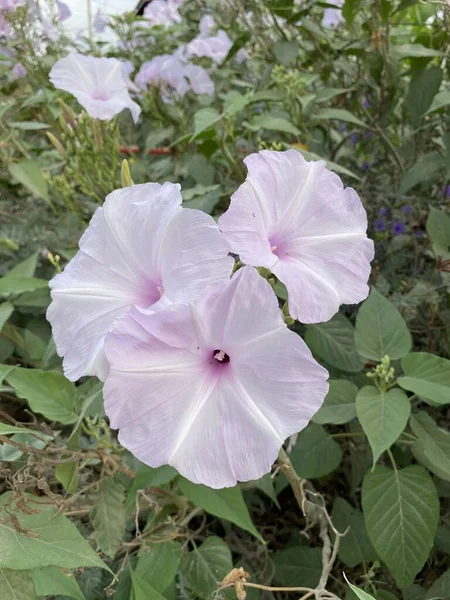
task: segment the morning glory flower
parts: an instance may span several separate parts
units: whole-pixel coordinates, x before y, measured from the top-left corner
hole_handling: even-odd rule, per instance
[[[192,91],[197,94],[204,94],[212,96],[214,93],[215,86],[208,73],[203,67],[197,65],[189,64],[184,67],[184,72],[189,81]]]
[[[4,13],[0,12],[0,37],[10,38],[11,34],[11,29],[9,23],[4,14]]]
[[[204,38],[210,36],[215,26],[215,22],[214,17],[210,14],[206,14],[202,16],[199,25],[199,37]]]
[[[135,83],[142,89],[146,89],[149,84],[159,85],[164,84],[175,90],[180,97],[184,96],[190,87],[185,71],[185,66],[178,57],[174,55],[164,54],[155,57],[149,61],[143,63],[135,79]]]
[[[52,326],[58,354],[64,357],[63,366],[66,377],[73,381],[85,375],[95,375],[102,379],[106,376],[108,368],[103,349],[104,336],[111,329],[115,319],[121,316],[132,306],[155,310],[173,302],[179,302],[198,297],[207,285],[228,279],[231,273],[233,261],[228,255],[228,246],[212,218],[199,210],[181,208],[180,185],[149,183],[117,190],[108,195],[103,206],[97,209],[79,243],[80,249],[61,274],[56,275],[50,282],[52,301],[46,315]]]
[[[91,56],[86,56],[73,52],[67,56],[57,61],[50,72],[50,80],[56,88],[70,92],[86,110],[91,117],[103,120],[109,120],[127,108],[130,110],[135,124],[139,117],[141,110],[138,104],[131,99],[128,89],[127,82],[124,76],[123,63],[114,58],[99,58]]]
[[[68,19],[72,14],[71,10],[70,10],[69,6],[60,0],[55,0],[59,18],[62,22]]]
[[[50,20],[46,18],[42,18],[42,29],[45,36],[49,39],[54,42],[58,41],[60,36],[60,32],[57,26]]]
[[[12,11],[16,10],[16,8],[24,6],[27,4],[27,0],[0,0],[0,11]]]
[[[405,224],[399,220],[395,220],[392,225],[391,232],[394,235],[399,235],[404,233],[406,229]]]
[[[327,28],[332,28],[337,26],[345,20],[342,14],[341,8],[344,4],[344,0],[330,0],[329,3],[335,5],[340,8],[332,9],[334,8],[326,8],[323,15],[322,22],[322,27]]]
[[[98,33],[103,33],[107,27],[108,27],[109,23],[108,17],[104,14],[101,8],[99,7],[96,12],[95,16],[94,17],[93,24],[94,30]]]
[[[245,264],[269,268],[287,287],[290,315],[305,323],[328,321],[338,310],[341,304],[352,304],[365,300],[369,291],[367,282],[374,253],[373,242],[366,237],[367,215],[357,194],[353,189],[344,187],[340,178],[327,169],[323,161],[307,162],[299,152],[293,149],[282,152],[264,150],[248,156],[244,161],[248,169],[247,179],[232,196],[230,207],[219,219],[219,226],[229,241],[232,252],[237,253]]]
[[[150,26],[161,25],[166,27],[176,23],[180,23],[182,19],[178,11],[178,9],[182,2],[175,0],[152,0],[146,7],[144,11],[144,16]]]
[[[20,63],[16,63],[12,69],[13,75],[17,78],[21,78],[27,75],[27,71],[24,66]]]
[[[227,282],[210,286],[197,302],[186,305],[172,305],[153,315],[134,308],[115,323],[113,331],[106,337],[106,355],[111,367],[104,387],[105,409],[113,429],[119,429],[119,441],[141,461],[153,467],[170,464],[191,481],[215,488],[233,486],[239,481],[256,480],[269,471],[285,439],[306,426],[313,415],[320,407],[328,390],[327,371],[316,362],[301,337],[287,328],[271,286],[252,267],[243,267]]]
[[[217,64],[221,64],[225,59],[233,44],[227,33],[223,30],[219,30],[216,34],[217,35],[204,37],[198,36],[188,43],[187,48],[187,53],[189,57],[207,57],[212,59]]]
[[[384,219],[380,218],[379,218],[374,221],[374,227],[376,231],[381,232],[385,231],[386,229],[386,222]]]

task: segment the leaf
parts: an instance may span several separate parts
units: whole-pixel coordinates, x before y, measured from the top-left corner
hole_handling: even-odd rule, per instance
[[[314,588],[318,585],[322,570],[322,565],[321,550],[318,548],[311,548],[304,546],[294,546],[275,553],[273,556],[273,561],[275,568],[275,578],[277,582],[286,587],[302,586]]]
[[[353,326],[347,318],[343,314],[338,313],[328,322],[307,326],[305,337],[305,341],[313,353],[318,356],[331,365],[345,371],[352,372],[357,372],[361,371],[364,365],[364,361],[359,357],[356,351],[355,340],[355,331]]]
[[[3,328],[3,327],[8,320],[11,315],[14,311],[14,306],[12,303],[8,302],[2,302],[0,305],[0,333]]]
[[[435,547],[440,551],[447,554],[450,554],[450,523],[445,525],[439,525],[437,533],[435,539]]]
[[[20,277],[6,276],[0,279],[0,296],[6,296],[20,294],[24,292],[28,292],[44,288],[48,288],[48,281],[42,279],[30,277]]]
[[[255,115],[250,122],[244,122],[243,125],[248,129],[255,132],[262,130],[277,131],[287,133],[294,135],[300,135],[301,133],[297,127],[289,121],[283,118],[273,116],[270,114]]]
[[[12,176],[35,195],[49,202],[48,186],[47,181],[42,173],[39,166],[35,161],[28,159],[23,159],[16,163],[11,163],[9,166],[9,170]]]
[[[349,582],[344,572],[344,577],[351,590],[352,590],[359,600],[376,600],[373,596],[357,587]]]
[[[447,431],[440,429],[430,415],[425,412],[421,411],[412,416],[410,422],[411,428],[414,434],[418,437],[418,441],[413,444],[412,449],[413,454],[418,461],[422,462],[421,458],[423,457],[427,460],[424,465],[436,475],[450,482],[450,435]]]
[[[13,570],[0,568],[0,598],[7,600],[38,600],[35,590],[33,582],[28,571],[22,570]]]
[[[127,512],[133,510],[135,506],[135,501],[138,490],[151,486],[161,486],[166,484],[173,480],[177,475],[176,470],[172,467],[167,465],[157,468],[151,468],[146,465],[142,465],[137,471],[131,487],[128,492],[125,504],[125,508]]]
[[[21,512],[15,501],[11,501],[12,492],[7,492],[0,496],[0,566],[12,569],[24,570],[53,565],[70,569],[86,566],[96,566],[110,570],[97,555],[86,540],[82,536],[73,523],[53,506],[29,494],[25,494],[25,501],[31,514]],[[20,525],[20,531],[17,530],[11,518],[11,513]],[[5,504],[9,505],[7,511],[3,508]]]
[[[362,563],[375,561],[378,557],[369,539],[365,525],[363,513],[359,510],[355,508],[343,498],[337,497],[334,502],[332,512],[332,520],[335,527],[341,534],[348,530],[347,534],[341,538],[338,555],[340,559],[345,565],[353,568]]]
[[[66,596],[80,600],[86,600],[74,576],[63,573],[60,568],[51,566],[37,569],[33,569],[30,573],[38,596],[52,596],[61,595]]]
[[[427,217],[426,228],[427,233],[432,243],[434,253],[438,256],[446,257],[450,252],[450,216],[442,211],[436,209],[432,207]]]
[[[158,592],[163,592],[174,580],[180,563],[181,555],[181,545],[175,541],[167,541],[153,545],[151,543],[149,547],[145,552],[141,550],[135,571],[137,573]]]
[[[247,531],[263,542],[264,540],[252,523],[247,507],[242,496],[241,489],[237,486],[231,488],[215,489],[209,488],[203,485],[193,483],[181,477],[179,482],[179,486],[182,493],[196,506],[217,517],[231,522]]]
[[[134,570],[134,572],[130,569],[131,573],[132,585],[132,600],[165,600],[165,598],[148,583],[137,573]]]
[[[404,376],[398,379],[398,384],[404,389],[413,392],[426,401],[441,405],[450,404],[450,360],[424,352],[416,352],[405,355],[400,363],[404,372]]]
[[[341,109],[325,108],[326,109],[321,109],[311,116],[316,120],[337,120],[351,123],[356,125],[360,127],[367,128],[367,126],[357,117],[345,109]]]
[[[329,390],[322,406],[317,413],[313,416],[312,420],[320,425],[327,424],[342,424],[347,423],[356,417],[356,406],[355,402],[358,389],[352,382],[345,380],[330,380],[329,385]]]
[[[277,59],[282,65],[286,67],[293,63],[298,55],[299,49],[299,45],[296,40],[288,41],[284,40],[280,40],[273,46],[273,51]]]
[[[30,256],[26,259],[17,264],[7,272],[7,277],[17,277],[32,278],[34,275],[36,269],[39,253],[35,252]]]
[[[425,600],[447,600],[450,596],[450,568],[442,575],[437,579],[428,591],[425,597]]]
[[[24,427],[18,427],[1,423],[0,424],[0,435],[7,435],[21,433],[25,433],[27,434],[32,433],[36,433],[39,437],[40,433],[41,432],[34,432]]]
[[[121,543],[125,533],[126,513],[124,505],[125,493],[125,488],[119,481],[112,479],[106,479],[100,483],[98,494],[95,499],[95,503],[90,514],[90,519],[96,535],[97,546],[110,558],[114,557]]]
[[[230,115],[234,115],[242,111],[252,100],[252,92],[243,95],[236,91],[229,91],[224,100],[224,104],[223,108],[225,114]]]
[[[258,479],[251,482],[269,498],[270,498],[278,508],[280,508],[275,491],[274,486],[273,479],[269,473]]]
[[[204,108],[197,111],[194,116],[194,132],[191,137],[190,141],[192,142],[198,135],[209,128],[216,123],[221,119],[223,115],[220,115],[216,109],[212,108]]]
[[[436,172],[443,168],[444,164],[442,156],[437,152],[431,152],[420,157],[413,166],[406,171],[399,187],[399,194],[404,195],[411,189],[420,183],[426,183],[430,181]]]
[[[384,466],[376,466],[373,472],[366,473],[362,488],[362,504],[367,530],[371,541],[379,556],[386,564],[400,587],[404,587],[412,583],[425,562],[432,547],[439,517],[439,502],[436,489],[430,476],[423,467],[415,465],[394,471]]]
[[[353,88],[323,88],[316,93],[316,97],[315,101],[318,103],[327,102],[337,96],[340,96],[352,91]]]
[[[356,399],[356,407],[358,419],[369,441],[373,454],[373,464],[375,464],[382,453],[390,447],[404,430],[407,424],[411,409],[410,401],[402,390],[395,388],[384,393],[374,386],[365,386],[358,393]]]
[[[47,123],[35,121],[23,121],[21,122],[9,122],[8,125],[9,127],[18,129],[23,130],[30,130],[28,131],[46,129],[51,127],[51,125]]]
[[[295,446],[289,457],[298,475],[306,479],[317,479],[335,470],[339,465],[342,459],[342,451],[340,445],[326,432],[324,428],[314,423],[310,423],[304,430],[300,432]]]
[[[44,415],[47,419],[57,421],[64,424],[74,423],[77,419],[77,414],[74,408],[75,392],[74,385],[67,380],[63,375],[55,371],[44,371],[37,369],[29,369],[17,367],[6,376],[7,381],[15,390],[17,396],[27,400],[32,410]]]
[[[416,71],[413,76],[410,83],[406,99],[406,104],[411,122],[414,127],[419,127],[422,115],[428,110],[439,89],[442,79],[443,73],[439,66],[433,66],[429,68]]]
[[[435,95],[431,105],[425,114],[429,114],[440,109],[450,105],[450,90],[444,90],[439,92]]]
[[[415,57],[420,58],[426,58],[431,57],[442,56],[443,52],[429,48],[428,48],[420,44],[405,44],[403,45],[397,45],[394,47],[394,51],[398,58],[402,59],[407,58]]]
[[[373,287],[369,296],[360,307],[356,320],[355,343],[359,353],[366,358],[378,362],[387,354],[393,360],[401,358],[410,351],[412,344],[411,335],[401,314],[394,305]]]
[[[231,551],[223,540],[215,536],[207,538],[201,545],[188,553],[183,555],[181,562],[181,571],[186,581],[189,588],[198,596],[204,600],[211,600],[218,587],[218,583],[233,569]]]

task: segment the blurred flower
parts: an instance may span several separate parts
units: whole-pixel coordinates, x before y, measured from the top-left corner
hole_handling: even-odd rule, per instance
[[[46,18],[42,18],[42,28],[44,35],[52,41],[55,42],[60,38],[60,32],[57,26],[53,22]]]
[[[403,205],[401,210],[405,215],[409,215],[412,211],[413,210],[411,206],[409,205]]]
[[[118,321],[106,338],[105,347],[110,369],[104,388],[105,409],[113,429],[119,429],[119,441],[141,461],[153,467],[170,464],[191,481],[215,488],[232,487],[238,482],[258,479],[270,470],[285,439],[305,427],[322,404],[328,389],[328,372],[315,361],[301,337],[287,329],[271,286],[252,267],[243,267],[228,281],[209,287],[197,302],[167,307],[153,315],[134,308]]]
[[[389,213],[389,209],[384,207],[379,210],[379,215],[382,216],[387,216]]]
[[[70,92],[86,110],[91,117],[108,121],[128,107],[136,124],[141,111],[140,106],[130,98],[123,69],[123,63],[114,58],[99,58],[91,56],[86,56],[72,52],[68,56],[57,61],[50,72],[50,80],[56,88]]]
[[[364,109],[368,109],[371,108],[371,105],[367,97],[364,97],[363,104],[362,102],[362,106]]]
[[[228,246],[211,216],[197,210],[181,208],[180,185],[149,183],[119,189],[108,195],[103,206],[97,209],[79,243],[80,249],[64,270],[50,281],[52,302],[46,315],[51,324],[58,354],[64,357],[64,374],[72,381],[90,373],[104,379],[108,370],[103,347],[104,336],[110,331],[115,320],[125,314],[131,305],[155,311],[169,304],[195,299],[202,293],[207,285],[229,279],[234,261],[228,254]]]
[[[384,219],[379,218],[374,221],[374,229],[379,232],[381,232],[385,231],[386,227],[386,223]]]
[[[235,58],[235,63],[239,65],[247,61],[250,57],[250,55],[248,51],[244,48],[240,48],[238,52],[236,53]]]
[[[99,7],[96,12],[95,16],[94,17],[93,24],[94,30],[98,33],[103,33],[107,27],[108,27],[109,23],[108,17],[104,14],[103,10]]]
[[[365,171],[369,171],[370,169],[370,165],[366,160],[362,165],[362,169]]]
[[[0,12],[0,37],[10,38],[12,34],[12,32],[8,21],[4,14],[5,13]]]
[[[405,224],[399,220],[395,220],[392,225],[391,231],[393,235],[399,235],[404,233],[406,229]]]
[[[330,28],[337,27],[340,23],[344,21],[341,9],[344,3],[344,0],[329,0],[328,4],[333,4],[339,8],[334,9],[332,8],[326,8],[323,15],[322,22],[322,27],[326,28]]]
[[[229,242],[232,252],[237,253],[243,263],[270,269],[287,286],[290,315],[304,323],[315,323],[329,320],[338,310],[341,304],[352,304],[365,300],[369,291],[367,282],[374,253],[372,241],[366,237],[367,215],[357,194],[352,188],[344,188],[339,176],[327,169],[323,161],[307,162],[299,152],[293,149],[281,152],[265,150],[247,157],[244,161],[248,169],[247,179],[232,196],[230,207],[219,219],[219,227]]]
[[[358,140],[358,134],[356,133],[352,133],[350,136],[350,140],[353,146],[355,146]]]
[[[186,77],[185,66],[175,55],[164,54],[156,57],[147,62],[143,63],[135,79],[135,83],[142,89],[146,89],[149,84],[159,85],[163,83],[174,89],[181,98],[189,89],[189,83]]]
[[[421,238],[424,237],[424,231],[420,229],[417,229],[415,233],[415,234],[417,238]]]
[[[11,11],[11,12],[15,10],[19,7],[26,6],[27,2],[27,0],[0,0],[0,11]]]
[[[217,64],[221,64],[225,59],[233,44],[228,35],[224,30],[219,30],[215,36],[203,37],[194,38],[187,46],[187,53],[189,57],[207,57],[212,59]]]
[[[57,9],[58,9],[58,15],[60,20],[63,21],[67,20],[72,14],[71,10],[70,10],[69,6],[60,0],[55,0]]]
[[[450,185],[447,185],[447,186],[443,188],[443,194],[445,198],[450,198]]]
[[[15,78],[21,78],[27,75],[27,71],[24,66],[20,63],[16,63],[13,68],[12,71]]]
[[[206,13],[201,19],[199,25],[199,33],[198,37],[203,38],[210,36],[215,26],[215,21],[212,15]]]
[[[178,11],[178,9],[182,2],[175,0],[152,0],[146,7],[144,11],[144,17],[150,26],[162,25],[167,27],[175,23],[181,23],[181,16]]]
[[[135,68],[134,64],[129,60],[127,60],[123,62],[122,61],[123,75],[127,85],[128,89],[137,93],[140,93],[141,91],[137,85],[131,80],[130,75],[134,72]]]
[[[192,90],[197,94],[206,94],[211,96],[215,94],[214,93],[215,86],[208,73],[203,67],[196,65],[186,65],[184,69],[185,74],[189,81]]]

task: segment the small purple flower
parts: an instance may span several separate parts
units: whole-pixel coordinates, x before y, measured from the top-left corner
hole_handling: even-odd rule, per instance
[[[370,166],[368,162],[366,160],[362,165],[362,169],[365,171],[369,171],[370,170]]]
[[[384,219],[376,219],[374,222],[374,229],[379,232],[384,232],[386,228],[386,223]]]
[[[27,75],[27,71],[24,66],[20,63],[16,63],[18,64],[15,64],[12,70],[13,74],[14,74],[15,78],[21,78]]]
[[[416,237],[419,238],[419,239],[424,237],[424,231],[420,229],[417,229],[415,233]]]
[[[356,133],[352,133],[350,136],[350,140],[353,146],[355,146],[357,142],[358,138],[358,135]]]
[[[371,108],[371,105],[368,99],[365,97],[363,101],[362,106],[364,109],[368,109]]]
[[[388,215],[389,213],[389,209],[382,207],[379,212],[379,216],[384,217]]]
[[[393,235],[399,235],[404,233],[406,229],[405,225],[402,221],[395,220],[392,225],[391,231]]]
[[[450,185],[447,185],[446,189],[444,186],[443,192],[446,199],[449,198],[450,198]]]
[[[347,126],[346,126],[345,122],[341,121],[339,123],[338,129],[341,134],[347,130]]]
[[[412,207],[409,205],[403,205],[401,211],[406,215],[412,214],[411,213],[412,211]]]

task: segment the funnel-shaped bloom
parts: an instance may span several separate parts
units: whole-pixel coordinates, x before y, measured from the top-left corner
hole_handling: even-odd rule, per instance
[[[188,57],[209,57],[217,64],[221,64],[225,59],[229,52],[233,44],[227,33],[223,30],[219,30],[216,35],[204,37],[200,35],[187,44],[187,51]]]
[[[72,13],[68,5],[63,2],[60,0],[56,0],[55,3],[56,3],[56,7],[58,11],[58,16],[61,21],[64,21],[71,17]]]
[[[106,376],[108,367],[104,357],[103,343],[105,334],[112,328],[113,322],[133,305],[147,309],[157,310],[172,302],[182,302],[196,297],[202,293],[206,285],[228,279],[231,273],[233,261],[228,255],[228,246],[211,217],[198,210],[181,208],[180,185],[170,183],[161,184],[149,183],[117,190],[107,197],[103,207],[97,209],[79,244],[80,250],[61,273],[50,282],[52,302],[46,315],[51,324],[58,354],[64,357],[64,372],[71,381],[92,373],[102,379]]]
[[[373,242],[366,237],[367,215],[356,192],[350,188],[344,188],[340,178],[327,169],[323,161],[308,162],[295,150],[280,152],[264,150],[247,157],[244,161],[248,169],[247,179],[232,196],[230,208],[219,220],[219,226],[230,243],[232,251],[238,254],[244,263],[269,268],[287,287],[290,314],[304,323],[327,321],[338,311],[340,305],[357,303],[366,298],[369,290],[367,283],[370,272],[370,262],[374,257]]]
[[[214,83],[211,79],[207,71],[202,67],[198,65],[189,64],[184,67],[184,72],[189,81],[191,88],[195,94],[206,94],[212,96],[214,93],[215,88]]]
[[[131,111],[134,121],[137,122],[141,109],[138,104],[131,99],[123,71],[123,65],[119,60],[112,58],[85,56],[74,52],[57,61],[50,72],[50,80],[56,88],[64,90],[73,94],[80,104],[84,107],[91,117],[103,120],[109,120],[127,108]]]
[[[228,282],[211,286],[197,303],[181,306],[175,304],[151,315],[134,308],[118,321],[106,340],[106,354],[111,368],[104,388],[106,412],[113,428],[119,429],[119,441],[144,463],[154,467],[170,463],[189,480],[216,488],[232,486],[237,482],[257,479],[269,471],[285,438],[305,427],[321,405],[328,389],[327,371],[316,362],[302,339],[286,327],[271,286],[252,267],[243,267]]]

